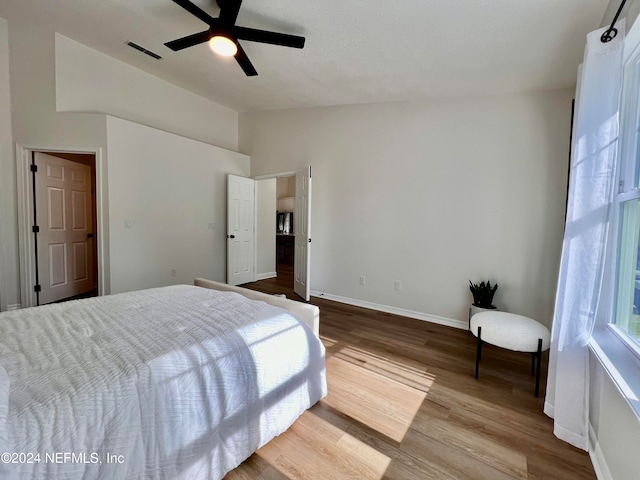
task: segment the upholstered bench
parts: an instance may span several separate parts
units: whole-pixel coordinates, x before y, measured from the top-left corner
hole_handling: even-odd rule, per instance
[[[471,317],[470,325],[471,331],[477,338],[477,345],[475,379],[479,377],[479,364],[481,359],[483,342],[514,351],[532,353],[532,373],[536,374],[535,397],[539,396],[539,389],[542,352],[547,350],[550,345],[550,333],[547,327],[528,317],[500,311],[485,311],[476,314]]]

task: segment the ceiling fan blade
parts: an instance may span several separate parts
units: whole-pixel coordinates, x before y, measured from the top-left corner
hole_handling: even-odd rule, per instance
[[[237,62],[241,67],[247,76],[257,76],[258,74],[245,52],[244,50],[238,42],[236,44],[238,49],[235,55],[235,58]]]
[[[177,51],[196,45],[209,41],[213,35],[213,34],[211,29],[206,31],[201,32],[184,37],[165,43],[165,47],[166,46],[174,51]]]
[[[233,26],[233,32],[235,37],[239,39],[263,43],[283,46],[303,49],[305,43],[305,39],[304,37],[280,33],[262,30],[239,26]]]
[[[172,0],[177,4],[199,19],[208,24],[212,25],[215,19],[208,14],[190,1],[188,0]]]
[[[220,11],[219,18],[221,22],[225,25],[234,25],[238,15],[239,10],[241,6],[242,0],[226,0],[224,1],[220,0],[218,3],[220,7]]]

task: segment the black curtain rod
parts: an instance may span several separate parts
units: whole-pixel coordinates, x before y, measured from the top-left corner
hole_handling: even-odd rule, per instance
[[[610,26],[601,36],[601,42],[606,43],[612,40],[617,36],[618,30],[614,26],[618,19],[627,0],[622,0],[622,1]]]

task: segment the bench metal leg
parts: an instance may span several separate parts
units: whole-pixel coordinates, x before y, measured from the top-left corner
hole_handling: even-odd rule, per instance
[[[476,362],[475,374],[475,378],[478,379],[479,375],[479,364],[481,359],[482,351],[482,342],[483,344],[481,337],[481,327],[478,327],[477,343]]]
[[[531,369],[531,375],[534,375],[535,371],[536,359],[537,352],[532,352],[531,354],[532,358]]]
[[[539,396],[540,377],[541,371],[542,349],[542,344],[543,340],[538,338],[538,348],[535,354],[534,358],[537,358],[536,371],[535,395],[535,398]]]

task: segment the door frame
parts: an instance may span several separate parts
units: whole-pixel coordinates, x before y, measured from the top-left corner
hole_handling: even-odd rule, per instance
[[[295,170],[289,171],[272,174],[260,175],[251,178],[256,181],[271,179],[275,179],[283,177],[288,177],[295,176]],[[255,230],[254,239],[254,263],[258,262],[257,261],[258,242],[257,239],[257,230]],[[257,224],[257,206],[254,212],[255,219],[254,220],[256,226]],[[276,262],[276,270],[277,268],[277,260]],[[276,248],[277,251],[277,245]]]
[[[95,161],[96,214],[97,234],[94,238],[97,243],[98,289],[98,295],[110,294],[108,270],[106,267],[108,259],[107,202],[106,175],[104,158],[102,148],[82,147],[69,147],[16,144],[17,215],[18,219],[19,264],[20,282],[20,294],[21,308],[36,306],[36,297],[33,287],[35,283],[35,246],[32,229],[33,221],[33,201],[30,164],[32,152],[53,153],[69,153],[94,155]]]
[[[255,181],[275,178],[286,177],[296,177],[296,172],[301,169],[296,169],[298,170],[293,170],[276,173],[260,175],[252,177]],[[257,247],[258,249],[257,240],[257,233],[256,231],[254,241],[255,255],[257,259]],[[309,265],[308,272],[309,284],[311,278],[311,263],[309,260]],[[309,165],[301,168],[307,168],[312,165]],[[309,285],[309,291],[311,291],[311,286]],[[256,210],[256,217],[257,215],[257,208]],[[294,219],[294,225],[296,220]]]

